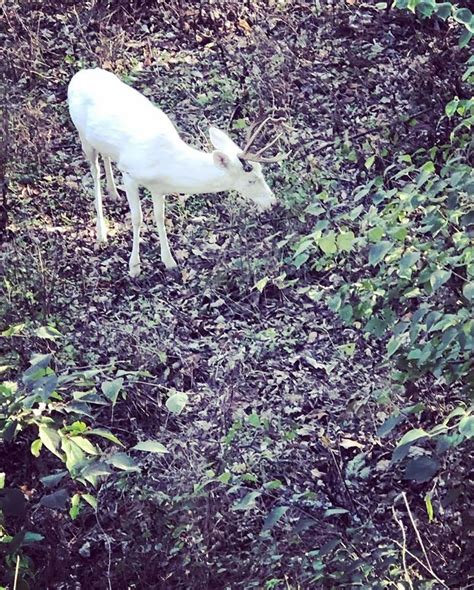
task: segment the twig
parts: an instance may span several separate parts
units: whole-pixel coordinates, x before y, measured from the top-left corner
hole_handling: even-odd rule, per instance
[[[401,545],[402,553],[402,562],[404,571],[405,579],[411,589],[413,589],[413,584],[410,577],[407,566],[406,559],[407,548],[406,535],[405,528],[402,521],[397,516],[395,508],[392,505],[392,510],[393,516],[395,520],[399,526],[402,534],[403,540],[403,544]]]
[[[406,554],[407,554],[412,558],[421,566],[431,575],[445,588],[449,588],[428,566],[413,553],[409,550],[410,549],[405,548]],[[402,549],[403,549],[403,547],[401,543],[394,539],[393,541],[396,545]]]
[[[407,498],[405,492],[402,492],[402,496],[409,515],[410,520],[417,537],[419,543],[422,549],[424,557],[425,557],[426,561],[432,570],[432,567],[428,555],[426,551],[420,534],[415,522],[413,515],[409,506]]]
[[[339,465],[336,458],[334,451],[329,447],[331,446],[326,446],[327,450],[328,449],[337,471],[340,479],[344,487],[347,496],[354,510],[359,517],[361,516],[355,503],[351,493],[348,487]]]
[[[415,522],[413,515],[409,506],[405,492],[402,492],[402,496],[413,528],[417,537],[418,542],[421,547],[424,557],[428,566],[425,567],[437,581],[441,583],[444,587],[448,587],[434,572],[420,534]]]
[[[66,367],[67,372],[72,372],[85,371],[98,368],[103,368],[112,367],[118,364],[125,364],[130,361],[124,360],[115,360],[108,363],[92,365],[87,365],[75,367]]]
[[[13,590],[17,590],[18,579],[19,575],[20,557],[18,554],[17,556],[14,579]]]
[[[108,590],[112,590],[111,579],[111,559],[112,561],[111,552],[111,547],[110,538],[104,529],[99,519],[98,512],[98,505],[95,511],[96,521],[100,529],[104,536],[108,554],[107,569],[106,573],[108,586]],[[99,498],[97,498],[98,502],[99,504]],[[100,490],[98,495],[100,495]]]

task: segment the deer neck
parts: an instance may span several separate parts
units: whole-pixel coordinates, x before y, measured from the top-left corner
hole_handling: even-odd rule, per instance
[[[198,150],[186,145],[186,149],[181,149],[174,160],[172,167],[172,172],[169,184],[173,192],[180,192],[189,194],[210,193],[219,192],[231,189],[231,181],[228,173],[223,169],[215,164],[213,158],[212,153],[208,153]]]

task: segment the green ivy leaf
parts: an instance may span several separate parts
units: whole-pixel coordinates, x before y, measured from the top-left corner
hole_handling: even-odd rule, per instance
[[[293,255],[294,260],[295,259],[307,250],[313,245],[313,241],[312,238],[308,238],[306,237],[300,242]]]
[[[283,487],[283,484],[281,480],[276,479],[268,482],[263,485],[264,488],[267,489],[273,490],[274,489],[279,489]]]
[[[87,429],[87,425],[85,422],[81,421],[76,421],[67,427],[68,432],[72,433],[76,435],[79,434],[83,434]]]
[[[388,357],[391,357],[404,343],[406,339],[406,337],[404,333],[401,334],[396,336],[392,336],[388,342],[387,345],[387,353]]]
[[[375,266],[381,262],[392,248],[394,243],[387,241],[381,241],[371,247],[369,253],[369,263],[371,266]]]
[[[377,430],[377,436],[382,438],[386,436],[399,424],[405,420],[405,417],[402,413],[397,415],[393,415],[388,418]]]
[[[81,470],[80,474],[85,480],[90,482],[93,486],[97,485],[98,477],[105,477],[114,472],[105,462],[101,461],[94,461],[89,463]]]
[[[456,97],[445,105],[445,113],[448,117],[452,117],[456,112],[457,108],[459,104],[459,99],[460,98]]]
[[[431,274],[430,279],[430,283],[433,293],[440,287],[447,282],[450,278],[452,273],[450,270],[446,271],[447,270],[438,269]]]
[[[61,440],[59,435],[57,431],[44,425],[40,425],[38,431],[39,437],[46,448],[51,452],[61,459],[63,458],[59,450],[60,448]]]
[[[115,405],[123,385],[124,379],[121,377],[114,380],[104,382],[101,387],[102,391],[107,398],[111,401],[113,406]]]
[[[305,211],[306,212],[310,214],[315,216],[319,216],[320,214],[325,213],[325,208],[321,206],[321,205],[317,203],[313,203],[306,208]]]
[[[263,291],[269,280],[269,276],[265,276],[256,283],[255,282],[254,288],[256,288],[260,293],[263,292]]]
[[[332,508],[326,510],[323,515],[326,518],[332,516],[346,514],[350,513],[347,509],[341,508]]]
[[[444,2],[436,5],[436,12],[437,16],[443,20],[445,20],[451,15],[452,11],[452,6],[451,2]]]
[[[466,25],[470,24],[473,17],[472,12],[467,8],[458,8],[454,13],[454,17],[457,21]]]
[[[142,441],[136,444],[132,449],[133,450],[143,451],[148,452],[163,454],[169,452],[164,445],[156,441],[149,440],[147,441]]]
[[[383,236],[385,232],[383,228],[377,226],[372,228],[368,231],[367,235],[370,241],[374,242],[378,242]]]
[[[68,475],[68,474],[67,470],[61,470],[46,476],[41,477],[40,480],[45,487],[55,487],[64,477]]]
[[[71,499],[71,506],[69,512],[69,514],[72,520],[76,519],[80,512],[80,502],[81,498],[80,494],[74,494],[72,498]]]
[[[368,171],[373,165],[375,160],[375,155],[371,155],[371,156],[367,158],[364,165]]]
[[[253,412],[247,418],[247,422],[252,426],[256,428],[258,428],[262,426],[260,417],[257,413]]]
[[[466,29],[467,30],[464,30],[459,39],[458,44],[459,48],[465,48],[470,42],[474,33],[470,30]]]
[[[71,439],[63,436],[61,439],[61,447],[65,454],[66,458],[66,466],[70,472],[74,471],[85,459],[85,455],[82,449]]]
[[[106,462],[111,465],[121,470],[129,472],[140,472],[140,468],[137,464],[132,457],[123,452],[119,452],[114,454],[107,459]]]
[[[95,428],[97,429],[92,429],[86,432],[84,432],[84,436],[93,435],[101,437],[114,443],[123,447],[124,446],[117,437],[108,431],[109,430]]]
[[[434,518],[434,511],[431,499],[431,495],[430,494],[426,494],[425,499],[425,504],[428,516],[429,522],[432,522]]]
[[[349,219],[353,221],[358,218],[363,211],[364,209],[363,205],[358,205],[358,206],[351,210],[351,211],[344,215],[344,217],[348,217]]]
[[[247,493],[245,497],[238,501],[232,506],[232,510],[247,510],[255,508],[256,504],[256,500],[261,496],[261,492],[254,491]]]
[[[227,485],[230,481],[232,478],[232,477],[231,473],[227,472],[223,472],[221,475],[216,478],[216,481],[220,482]]]
[[[405,479],[409,479],[421,483],[431,480],[438,470],[440,466],[439,462],[433,458],[428,456],[422,456],[413,459],[408,462],[405,470],[404,477]]]
[[[349,252],[352,250],[355,239],[355,234],[350,230],[348,231],[342,231],[337,237],[337,245],[339,250]]]
[[[58,384],[58,379],[56,375],[52,373],[39,378],[35,380],[32,389],[32,395],[40,397],[42,402],[47,402],[51,396],[54,392]]]
[[[42,443],[41,439],[36,439],[31,445],[30,449],[33,456],[37,458],[40,454],[43,443]]]
[[[411,269],[416,265],[420,258],[420,252],[416,251],[407,251],[402,257],[399,262],[399,267],[404,270]]]
[[[176,392],[169,397],[166,401],[166,406],[169,411],[177,415],[179,415],[182,411],[188,402],[189,397],[187,393],[183,392]]]
[[[420,173],[417,179],[417,187],[419,188],[433,175],[435,171],[435,167],[433,162],[431,161],[427,161],[421,168]]]
[[[84,493],[86,494],[82,494],[82,499],[85,500],[95,511],[97,508],[97,499],[92,495],[88,493]]]
[[[14,336],[21,333],[27,324],[23,323],[22,323],[20,324],[11,325],[9,328],[2,332],[0,334],[1,337],[9,337]]]
[[[70,439],[83,450],[87,453],[91,455],[97,455],[99,454],[99,450],[86,438],[82,436],[74,436]]]
[[[412,429],[403,436],[401,440],[397,444],[397,448],[405,445],[410,444],[418,440],[429,436],[425,430],[421,429]]]
[[[24,536],[23,542],[22,545],[28,545],[37,542],[41,542],[44,538],[44,536],[38,533],[30,532],[32,531],[27,531]],[[20,584],[19,587],[20,589]]]
[[[39,328],[34,331],[36,336],[42,339],[46,339],[54,341],[58,338],[61,337],[61,333],[55,328],[51,326],[43,326]]]
[[[470,301],[474,301],[474,281],[470,281],[470,282],[464,284],[463,289],[463,294],[466,299]]]
[[[474,437],[474,416],[465,416],[460,422],[458,428],[460,433],[464,436],[469,439]]]
[[[337,348],[343,355],[349,357],[353,356],[354,353],[356,348],[356,344],[353,342],[349,343],[343,344],[342,345],[338,345]]]
[[[310,257],[309,253],[305,252],[303,252],[294,258],[293,263],[294,266],[298,269],[306,263]]]
[[[328,255],[337,253],[337,248],[335,235],[335,231],[330,231],[325,235],[321,237],[316,241],[318,245],[324,253]]]
[[[452,410],[446,417],[443,422],[447,425],[451,419],[458,416],[462,416],[466,415],[466,411],[465,407],[461,406],[458,406]]]
[[[262,532],[270,530],[282,517],[288,510],[290,506],[280,506],[273,509],[266,518],[262,528]]]
[[[424,17],[428,17],[427,18],[431,17],[435,9],[435,5],[433,1],[434,0],[428,1],[430,0],[422,0],[417,4],[416,8],[419,13]]]

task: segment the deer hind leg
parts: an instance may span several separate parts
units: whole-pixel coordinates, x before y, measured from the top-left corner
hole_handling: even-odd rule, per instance
[[[166,268],[171,270],[177,267],[177,265],[171,253],[168,241],[165,225],[165,196],[154,191],[152,191],[152,195],[154,214],[160,240],[161,255],[161,259]]]
[[[115,182],[110,158],[102,154],[103,159],[106,178],[108,193],[113,200],[118,201],[120,200],[120,196],[117,190]]]
[[[133,242],[132,251],[129,263],[129,275],[133,277],[140,275],[140,257],[139,253],[140,231],[143,219],[138,189],[138,185],[128,174],[124,173],[123,178],[127,198],[131,213],[131,218],[133,230]]]
[[[107,241],[107,230],[104,218],[103,212],[102,197],[100,181],[100,168],[98,154],[94,147],[81,137],[82,148],[89,162],[94,185],[94,190],[95,206],[97,218],[97,240],[102,243]]]

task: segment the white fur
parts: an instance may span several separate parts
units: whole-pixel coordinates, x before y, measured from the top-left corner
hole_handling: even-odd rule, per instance
[[[98,242],[105,242],[107,238],[106,227],[103,214],[98,154],[101,154],[104,161],[108,191],[114,198],[118,198],[110,161],[115,161],[122,175],[131,214],[133,230],[133,246],[129,264],[131,277],[140,273],[139,243],[142,214],[138,191],[138,186],[145,186],[151,193],[161,247],[161,260],[169,270],[177,266],[170,251],[164,221],[165,193],[212,193],[233,189],[254,202],[260,210],[270,207],[275,201],[275,197],[264,179],[260,164],[252,162],[252,172],[245,172],[237,156],[242,151],[225,133],[214,127],[209,128],[211,142],[216,149],[211,153],[200,151],[184,143],[169,118],[143,95],[121,81],[110,72],[98,68],[80,71],[73,76],[68,88],[68,101],[71,118],[79,133],[84,152],[90,163],[94,186]]]

